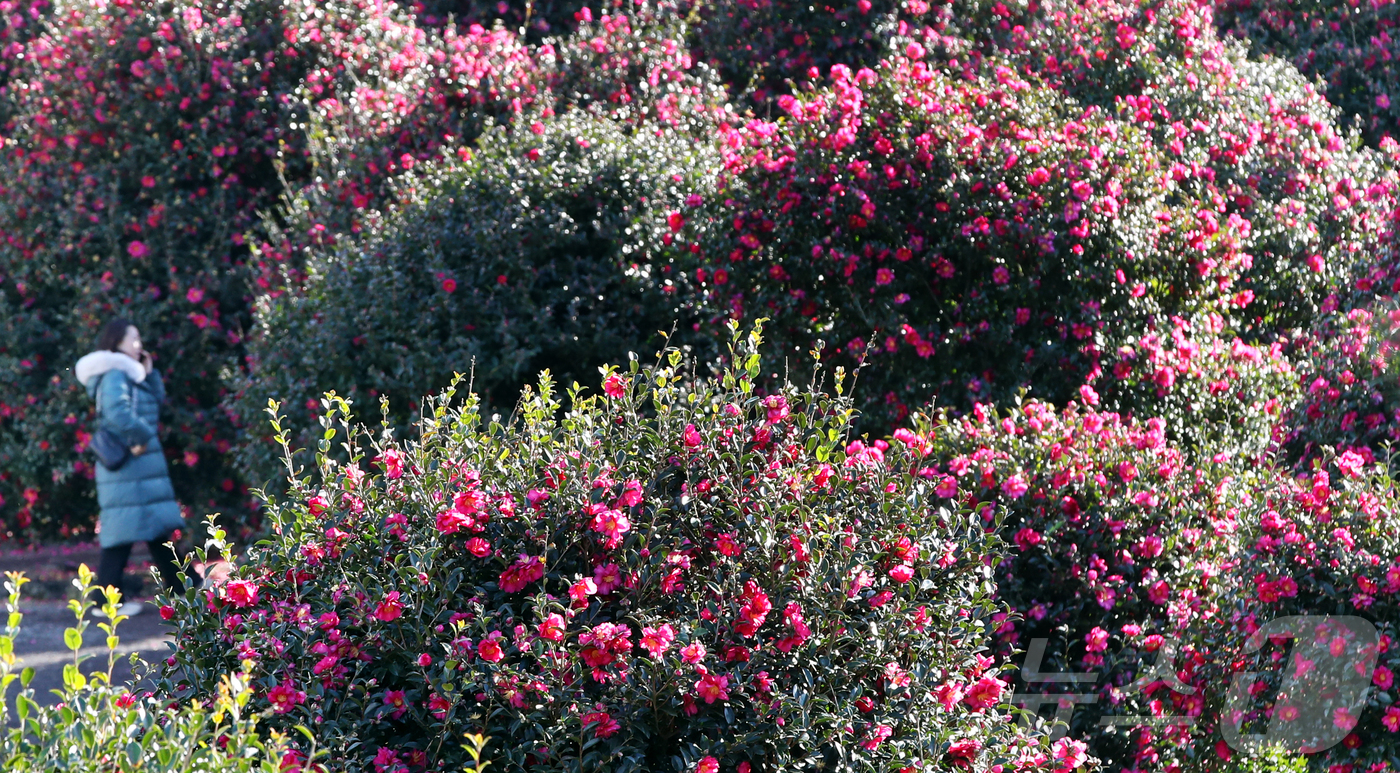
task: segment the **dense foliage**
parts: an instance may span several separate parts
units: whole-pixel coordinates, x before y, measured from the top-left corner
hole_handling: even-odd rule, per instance
[[[192,591],[168,610],[179,632],[175,693],[197,695],[240,659],[257,661],[258,706],[271,706],[284,721],[309,723],[347,769],[451,769],[462,760],[461,732],[474,730],[504,741],[487,749],[497,764],[543,770],[747,769],[899,770],[918,760],[1027,768],[1058,754],[1065,772],[1086,762],[1077,745],[1022,738],[998,714],[1007,689],[985,647],[991,633],[996,539],[977,516],[919,473],[919,455],[850,438],[851,404],[836,373],[837,397],[793,386],[762,398],[752,391],[759,360],[757,331],[737,343],[722,381],[690,383],[680,350],[662,352],[655,367],[605,368],[601,394],[570,393],[568,407],[558,403],[551,378],[525,394],[518,418],[504,423],[482,416],[476,395],[451,406],[457,382],[432,400],[417,442],[401,442],[352,423],[347,403],[330,400],[313,475],[298,480],[289,498],[268,502],[276,538],[252,547],[246,567],[218,591]],[[325,453],[341,434],[354,456],[342,466]]]
[[[1092,764],[1077,741],[1049,745],[1002,725],[1008,694],[1059,689],[1011,680],[1029,642],[1048,638],[1044,667],[1100,674],[1069,730],[1114,770],[1251,769],[1222,738],[1219,721],[1231,673],[1285,656],[1246,653],[1246,636],[1278,614],[1354,612],[1394,637],[1391,443],[1399,432],[1395,234],[1400,161],[1391,102],[1394,4],[1255,0],[840,0],[607,0],[603,3],[347,0],[0,0],[0,534],[19,542],[92,537],[91,408],[68,370],[109,315],[132,316],[169,377],[163,443],[191,522],[221,513],[213,544],[261,539],[231,584],[172,602],[182,648],[164,689],[181,702],[252,665],[253,701],[283,730],[303,721],[353,769],[386,773],[468,763],[467,730],[487,732],[495,761],[516,767],[723,770],[1079,767]],[[1301,762],[1335,773],[1378,773],[1400,737],[1386,640],[1370,701],[1341,745]],[[1194,693],[1127,689],[1164,655]],[[1130,712],[1198,717],[1192,727],[1110,728],[1100,719]],[[771,345],[728,359],[732,330],[764,318]],[[817,357],[820,373],[846,373],[838,396],[791,386]],[[380,431],[350,430],[350,406],[382,409]],[[665,345],[684,357],[642,369],[635,357]],[[152,701],[139,722],[186,722]],[[465,373],[472,397],[450,406]]]
[[[512,412],[520,385],[547,368],[559,383],[597,383],[597,368],[634,350],[653,351],[679,319],[687,278],[656,257],[673,241],[672,217],[705,192],[715,150],[675,128],[632,130],[621,123],[574,108],[559,116],[548,109],[491,132],[464,161],[453,155],[421,164],[399,179],[400,204],[382,229],[311,260],[309,278],[300,292],[268,300],[258,315],[259,333],[250,346],[251,372],[240,381],[236,409],[244,427],[265,428],[267,400],[273,398],[288,404],[287,428],[303,448],[319,433],[320,396],[333,389],[354,404],[375,406],[383,395],[394,425],[407,437],[420,413],[420,399],[448,385],[455,373],[471,374],[470,386],[485,400],[484,414]],[[277,469],[279,450],[264,429],[265,442],[243,446],[243,467],[253,476]]]

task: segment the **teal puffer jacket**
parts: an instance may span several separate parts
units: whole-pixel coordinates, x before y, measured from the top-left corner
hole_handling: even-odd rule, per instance
[[[187,527],[175,497],[157,430],[160,406],[166,397],[160,372],[154,369],[140,382],[133,381],[125,368],[115,367],[93,375],[85,383],[88,394],[97,402],[99,416],[94,431],[105,428],[116,433],[127,446],[146,445],[142,455],[130,457],[117,471],[109,470],[99,462],[95,462],[97,491],[100,510],[100,544],[103,548],[141,541],[164,539],[174,529]]]

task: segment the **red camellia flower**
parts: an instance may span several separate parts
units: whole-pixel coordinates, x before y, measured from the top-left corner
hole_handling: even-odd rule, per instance
[[[135,695],[131,693],[124,693],[115,700],[116,707],[124,709],[129,708],[134,704],[136,699]]]
[[[617,374],[610,374],[605,380],[603,386],[604,393],[610,398],[619,399],[624,396],[627,383],[625,379]]]
[[[450,294],[454,292],[457,288],[457,283],[455,279],[447,278],[442,281],[441,286],[444,291]]]
[[[711,704],[718,700],[723,701],[728,700],[729,696],[727,691],[728,677],[723,675],[706,674],[697,681],[695,686],[697,693],[707,704]]]
[[[606,738],[618,732],[621,728],[620,724],[607,713],[599,711],[583,715],[581,719],[585,727],[592,725],[594,734],[600,738]]]
[[[250,607],[257,603],[259,596],[259,587],[250,580],[238,579],[227,582],[224,590],[225,598],[234,606],[240,608]]]
[[[668,214],[667,220],[669,228],[673,231],[680,231],[684,225],[685,221],[683,215],[679,212],[672,212]]]
[[[404,605],[399,601],[400,597],[400,591],[392,591],[386,595],[385,599],[378,604],[373,614],[374,617],[385,622],[390,622],[397,619],[402,616]]]
[[[175,611],[174,608],[168,605],[161,605],[159,612],[162,619],[167,621],[173,619]]]
[[[487,638],[478,643],[478,653],[480,657],[488,662],[495,663],[500,662],[504,657],[503,649],[495,638]],[[493,636],[499,637],[500,633],[496,632]]]
[[[292,682],[279,682],[268,691],[267,698],[277,713],[286,713],[290,711],[297,705],[304,702],[307,695],[302,691],[296,689]]]
[[[557,614],[551,614],[540,624],[538,629],[540,637],[548,641],[557,642],[562,641],[565,635],[564,631],[566,623],[562,615]]]

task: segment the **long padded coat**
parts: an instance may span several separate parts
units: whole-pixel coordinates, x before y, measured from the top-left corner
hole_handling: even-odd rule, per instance
[[[116,433],[127,446],[145,445],[142,455],[130,457],[117,471],[109,470],[99,462],[95,463],[101,529],[98,541],[103,548],[136,542],[163,539],[174,529],[187,527],[174,495],[165,458],[157,432],[160,406],[166,397],[160,373],[154,369],[147,375],[140,363],[123,353],[100,351],[82,357],[75,369],[77,377],[97,404],[99,415],[94,431],[105,428]]]

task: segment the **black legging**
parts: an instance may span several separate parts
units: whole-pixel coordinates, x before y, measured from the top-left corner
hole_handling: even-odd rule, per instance
[[[134,543],[128,543],[102,549],[97,579],[97,585],[99,589],[112,585],[121,591],[124,572]],[[184,586],[177,576],[179,570],[173,550],[165,544],[171,538],[168,534],[156,540],[148,541],[147,545],[154,564],[157,568],[168,590],[174,595],[184,595]],[[100,604],[105,602],[105,595],[98,590],[93,592],[93,600]],[[194,580],[197,588],[202,578],[190,568],[186,573]]]

